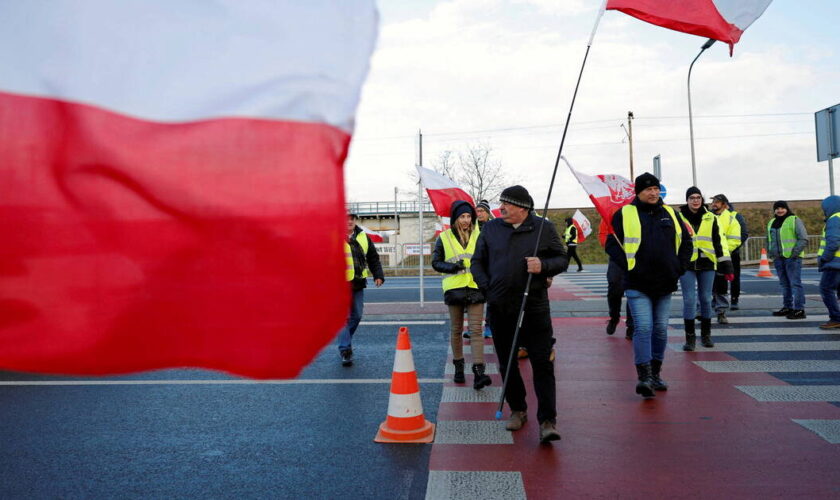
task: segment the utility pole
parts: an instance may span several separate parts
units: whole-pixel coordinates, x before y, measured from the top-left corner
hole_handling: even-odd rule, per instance
[[[632,121],[634,118],[633,112],[629,110],[627,115],[628,123],[628,128],[629,154],[630,176],[630,181],[633,182],[635,178],[634,172],[633,153],[633,146],[632,125]]]
[[[394,199],[395,203],[394,208],[394,228],[396,232],[395,234],[399,234],[398,211],[398,187],[395,186],[394,191]]]
[[[419,265],[420,307],[424,308],[424,240],[423,235],[424,231],[423,224],[423,190],[422,179],[418,177],[418,204],[419,236]],[[422,152],[422,131],[418,129],[418,165],[423,167]]]

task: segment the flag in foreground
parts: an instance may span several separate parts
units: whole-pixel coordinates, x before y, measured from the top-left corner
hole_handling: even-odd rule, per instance
[[[432,170],[417,165],[417,169],[423,186],[426,190],[436,214],[442,217],[449,217],[452,203],[457,200],[461,200],[469,202],[473,207],[476,204],[471,196],[453,181],[447,177]]]
[[[591,234],[592,230],[590,221],[586,217],[580,210],[576,210],[572,217],[572,221],[577,231],[578,239],[578,243],[583,243],[587,237]]]
[[[211,368],[259,378],[295,376],[334,336],[346,319],[348,303],[343,244],[346,228],[342,171],[362,84],[376,37],[377,14],[372,0],[322,0],[263,2],[179,2],[176,9],[166,0],[83,1],[0,3],[0,273],[0,369],[63,374],[105,374],[184,366]]]
[[[743,33],[766,9],[773,0],[607,0],[606,9],[617,10],[652,24],[678,31],[715,39],[729,44],[731,53],[734,44],[738,42]]]
[[[599,228],[599,239],[603,247],[608,235],[614,233],[611,223],[613,214],[623,206],[631,202],[635,196],[634,183],[621,176],[610,174],[592,176],[578,172],[570,165],[566,158],[562,157],[572,173],[587,193],[589,197],[602,219]]]

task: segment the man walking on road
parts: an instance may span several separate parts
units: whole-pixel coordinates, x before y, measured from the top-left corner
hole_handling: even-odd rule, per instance
[[[821,206],[826,219],[818,253],[818,269],[822,273],[820,281],[820,293],[829,315],[829,321],[819,326],[822,329],[831,330],[840,328],[840,305],[838,301],[837,294],[840,287],[840,196],[832,195],[823,200]]]
[[[355,214],[348,214],[348,220],[347,227],[348,235],[344,245],[346,262],[346,278],[351,288],[352,297],[350,313],[346,324],[339,333],[339,352],[343,366],[351,366],[353,362],[352,338],[362,318],[364,302],[364,290],[367,285],[367,277],[373,273],[375,286],[379,288],[384,282],[384,275],[378,254],[374,244],[363,230],[356,223],[357,218]]]
[[[767,247],[769,256],[773,261],[778,277],[783,296],[783,304],[781,309],[773,312],[773,316],[784,316],[790,319],[805,319],[806,315],[804,310],[805,298],[804,289],[801,281],[802,255],[807,245],[807,232],[803,223],[790,209],[786,201],[781,200],[774,203],[773,207],[775,216],[767,223]]]
[[[729,201],[723,193],[713,196],[710,206],[711,211],[718,216],[718,223],[725,238],[736,274],[740,268],[735,266],[736,254],[741,244],[741,228],[735,214],[729,210]],[[723,274],[716,273],[713,288],[713,307],[717,314],[718,324],[728,324],[727,312],[730,306],[727,296],[729,292],[729,283]]]
[[[567,246],[569,262],[574,259],[578,267],[577,272],[583,271],[582,263],[577,253],[578,240],[579,240],[577,229],[574,224],[572,218],[566,218],[565,222],[567,225],[564,235],[565,242]]]
[[[547,290],[547,279],[568,269],[568,259],[554,225],[546,220],[537,246],[537,235],[542,219],[532,213],[533,201],[526,188],[517,185],[504,190],[500,196],[502,217],[489,221],[482,229],[471,264],[474,279],[486,296],[494,343],[503,377],[507,370],[511,352],[519,347],[512,343],[524,294],[528,293],[518,342],[527,348],[532,368],[534,388],[538,404],[537,417],[540,424],[540,439],[543,443],[561,438],[556,429],[556,400],[554,367],[550,358],[553,334]],[[505,397],[512,413],[506,425],[506,430],[520,430],[527,420],[526,392],[516,359],[511,363]],[[525,289],[529,273],[532,277],[529,289]],[[533,256],[535,247],[538,255]]]
[[[658,179],[650,173],[644,173],[635,179],[635,199],[613,215],[612,224],[616,237],[607,239],[606,251],[628,271],[625,277],[625,294],[628,300],[633,318],[635,331],[633,336],[634,360],[638,377],[636,392],[645,398],[655,397],[655,390],[665,391],[668,387],[660,376],[666,347],[671,295],[677,288],[677,279],[688,269],[693,249],[691,238],[686,236],[674,210],[663,203],[660,196],[660,184]]]

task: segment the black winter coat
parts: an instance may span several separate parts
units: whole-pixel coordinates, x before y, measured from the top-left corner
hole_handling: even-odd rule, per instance
[[[626,272],[624,278],[625,289],[637,290],[650,296],[657,297],[676,291],[678,278],[689,268],[693,247],[691,237],[684,231],[678,252],[673,251],[676,227],[680,222],[673,219],[665,209],[661,199],[654,205],[643,203],[636,197],[632,203],[638,209],[642,233],[641,244],[636,254],[636,263],[634,269],[627,271],[627,261],[625,253],[614,237],[606,238],[606,251]],[[624,242],[623,221],[622,211],[620,210],[613,215],[612,226],[619,241]]]
[[[471,262],[471,268],[475,281],[484,292],[488,303],[507,309],[519,308],[528,278],[526,257],[532,257],[537,241],[538,226],[543,219],[531,213],[517,229],[500,218],[486,222],[477,242],[476,250]],[[549,303],[547,293],[547,279],[568,269],[568,259],[565,249],[553,223],[546,221],[540,239],[537,255],[541,260],[542,272],[532,277],[527,304],[528,309],[548,308]]]

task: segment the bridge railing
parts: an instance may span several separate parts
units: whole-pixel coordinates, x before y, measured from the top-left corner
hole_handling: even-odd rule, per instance
[[[420,204],[416,201],[402,201],[352,202],[347,204],[348,211],[361,215],[388,215],[396,213],[419,213]],[[423,212],[432,212],[433,208],[430,202],[424,201],[422,205]]]

